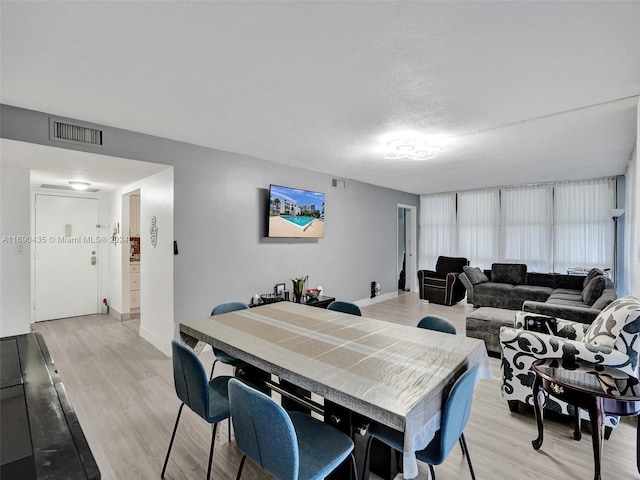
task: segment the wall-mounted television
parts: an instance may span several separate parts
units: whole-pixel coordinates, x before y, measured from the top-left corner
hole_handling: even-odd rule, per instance
[[[325,197],[324,193],[271,184],[270,191],[268,229],[268,237],[287,238],[324,238],[324,205]]]

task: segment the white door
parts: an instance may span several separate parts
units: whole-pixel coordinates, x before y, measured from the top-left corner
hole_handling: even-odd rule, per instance
[[[35,204],[35,233],[36,237],[35,250],[35,321],[39,321],[98,313],[98,244],[95,240],[99,234],[99,199],[61,196],[36,195]]]

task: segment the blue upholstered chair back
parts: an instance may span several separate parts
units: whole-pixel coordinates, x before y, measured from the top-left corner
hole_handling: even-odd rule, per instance
[[[439,458],[436,464],[442,463],[458,440],[463,432],[470,416],[474,389],[478,370],[477,365],[468,370],[456,381],[449,394],[442,412],[442,421],[441,421]]]
[[[456,334],[456,330],[454,326],[447,320],[443,318],[436,316],[426,316],[420,320],[417,327],[451,334]]]
[[[172,344],[174,379],[175,388],[178,398],[196,413],[210,423],[215,422],[211,418],[208,410],[209,406],[209,392],[207,375],[201,363],[194,352],[189,348],[174,340]]]
[[[245,303],[239,302],[229,302],[218,305],[212,310],[211,315],[217,315],[239,310],[248,309],[249,307]]]
[[[336,300],[330,303],[327,308],[329,310],[338,311],[349,314],[360,316],[362,315],[360,308],[356,304],[348,302]]]
[[[298,444],[294,427],[289,417],[283,408],[268,396],[236,379],[231,379],[229,383],[229,397],[231,413],[237,445],[241,451],[274,477],[281,480],[296,480],[299,472],[299,457]]]

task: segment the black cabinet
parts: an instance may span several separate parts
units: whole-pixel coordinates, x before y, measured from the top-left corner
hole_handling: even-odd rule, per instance
[[[327,308],[329,304],[335,301],[335,297],[323,296],[319,296],[314,299],[304,299],[300,302],[305,305],[312,306],[320,308]]]
[[[78,479],[100,479],[100,473],[48,350],[43,337],[39,333],[3,338],[0,342],[1,411],[0,440],[0,477],[7,480],[35,480],[43,478]]]

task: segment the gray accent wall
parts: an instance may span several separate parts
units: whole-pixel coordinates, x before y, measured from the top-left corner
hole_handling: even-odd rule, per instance
[[[174,257],[174,310],[176,323],[208,315],[215,304],[235,300],[248,302],[253,294],[271,292],[276,283],[285,283],[290,290],[291,278],[309,275],[309,286],[322,285],[326,294],[351,301],[370,298],[370,282],[381,282],[383,293],[396,292],[397,234],[397,204],[418,205],[419,196],[346,179],[346,188],[338,189],[331,186],[332,175],[291,167],[260,159],[105,126],[103,148],[52,143],[48,135],[50,114],[0,105],[0,136],[4,138],[174,166],[174,235],[180,253]],[[325,192],[325,237],[321,239],[265,239],[269,187],[270,183]]]

